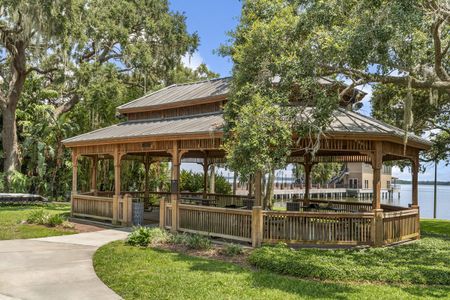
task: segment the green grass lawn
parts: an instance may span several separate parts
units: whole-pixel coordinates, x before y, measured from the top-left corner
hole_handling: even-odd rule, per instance
[[[426,234],[437,234],[450,236],[450,220],[443,220],[425,219],[421,219],[420,223],[421,225],[421,231]]]
[[[47,204],[45,205],[13,206],[0,206],[0,240],[20,239],[44,237],[70,234],[77,233],[73,230],[64,229],[57,227],[52,228],[41,225],[25,224],[21,224],[22,221],[26,220],[31,212],[38,209],[43,209],[53,214],[68,214],[70,211],[70,204]]]
[[[450,299],[450,286],[399,284],[383,284],[378,282],[370,283],[370,280],[344,281],[345,279],[336,279],[325,281],[302,279],[280,275],[266,270],[255,270],[225,262],[194,257],[183,254],[149,248],[139,248],[126,245],[122,242],[115,242],[104,246],[97,251],[94,257],[94,267],[99,277],[110,287],[125,299],[268,299],[306,299],[311,298],[334,299],[410,299],[439,298]],[[437,221],[431,222],[427,223],[427,232],[442,234],[445,230],[446,225],[440,226]],[[404,251],[404,260],[413,259],[420,265],[425,265],[419,261],[424,252]],[[362,267],[356,272],[362,272],[371,268],[367,261],[362,260],[358,262]],[[445,256],[449,253],[431,249],[431,251],[437,251],[426,255],[444,255],[440,258],[445,264]],[[333,267],[345,269],[350,267],[337,261]],[[388,254],[386,257],[377,257],[376,260],[392,260]],[[403,248],[408,245],[403,245],[396,248],[388,248],[388,251]],[[395,263],[402,264],[398,256]],[[427,256],[427,263],[432,263]],[[447,262],[447,273],[450,267]],[[356,270],[348,269],[348,273]],[[442,236],[442,240],[449,237]]]

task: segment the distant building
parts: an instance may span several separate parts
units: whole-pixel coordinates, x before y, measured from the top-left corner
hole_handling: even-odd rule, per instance
[[[370,164],[362,163],[347,163],[347,171],[338,184],[340,184],[347,189],[347,195],[351,197],[366,198],[371,198],[373,191],[373,170]],[[381,176],[381,193],[383,199],[390,199],[396,190],[392,175],[392,167],[390,166],[383,165]]]

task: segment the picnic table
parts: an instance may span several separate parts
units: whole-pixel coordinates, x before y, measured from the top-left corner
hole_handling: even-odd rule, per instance
[[[199,197],[181,197],[182,202],[190,204],[200,205],[209,206],[217,206],[216,200],[214,199],[207,199]]]
[[[301,203],[295,202],[288,202],[287,205],[287,210],[290,211],[301,211],[299,210],[306,211],[325,211],[342,212],[346,212],[346,210],[344,209],[328,206],[324,207],[317,204],[311,204],[307,206],[303,206],[299,204]]]

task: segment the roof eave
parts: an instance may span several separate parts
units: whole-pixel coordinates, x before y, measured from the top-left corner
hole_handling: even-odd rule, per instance
[[[128,137],[112,138],[96,139],[80,141],[62,141],[65,147],[72,148],[77,147],[97,145],[103,145],[123,143],[144,142],[151,142],[167,140],[188,140],[194,138],[203,139],[220,138],[223,136],[223,132],[220,130],[213,130],[215,131],[192,132],[188,133],[176,134],[169,134],[151,135],[136,137]]]

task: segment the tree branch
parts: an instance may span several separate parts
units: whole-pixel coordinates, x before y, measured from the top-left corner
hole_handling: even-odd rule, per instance
[[[321,66],[325,69],[324,75],[342,74],[354,79],[361,80],[367,83],[380,83],[387,84],[391,83],[399,86],[408,87],[408,76],[398,76],[384,75],[372,74],[356,69],[344,67],[331,66],[327,66]],[[412,77],[411,86],[414,88],[423,89],[427,89],[431,88],[441,90],[450,90],[450,81],[438,80],[434,81],[420,80]]]
[[[54,117],[55,119],[59,118],[59,116],[71,110],[80,100],[81,99],[79,95],[77,94],[73,94],[70,99],[70,100],[61,105],[57,107],[56,108],[54,112]]]
[[[27,75],[32,72],[35,71],[35,72],[40,74],[43,75],[53,72],[58,70],[58,68],[52,68],[44,70],[41,69],[36,67],[31,67],[26,71],[26,75]]]
[[[446,18],[439,18],[433,23],[432,28],[432,35],[434,44],[435,60],[435,70],[436,74],[441,80],[446,81],[450,80],[450,78],[443,66],[442,63],[442,57],[443,53],[441,43],[441,29],[442,25],[446,23]]]

